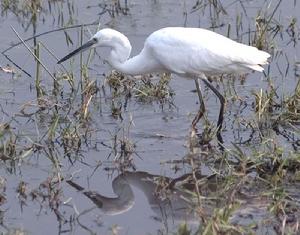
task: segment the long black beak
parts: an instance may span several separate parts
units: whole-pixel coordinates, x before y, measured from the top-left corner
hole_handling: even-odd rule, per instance
[[[78,48],[67,55],[58,61],[57,64],[59,64],[67,60],[80,52],[82,52],[88,49],[93,46],[93,45],[97,43],[97,41],[92,39],[92,40],[87,41],[87,42]]]

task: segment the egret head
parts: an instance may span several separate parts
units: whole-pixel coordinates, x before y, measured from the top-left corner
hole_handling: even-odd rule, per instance
[[[131,46],[129,41],[127,37],[121,33],[115,30],[109,28],[105,28],[97,32],[96,34],[92,36],[90,40],[85,43],[81,46],[70,53],[57,62],[59,64],[67,60],[77,54],[91,48],[98,47],[108,47],[110,48],[118,54],[118,58],[120,62],[124,62],[129,57],[131,50]]]

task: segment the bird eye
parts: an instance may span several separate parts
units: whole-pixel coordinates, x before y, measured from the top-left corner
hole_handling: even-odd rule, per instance
[[[95,44],[96,42],[97,44],[98,40],[97,38],[93,38],[92,40]]]

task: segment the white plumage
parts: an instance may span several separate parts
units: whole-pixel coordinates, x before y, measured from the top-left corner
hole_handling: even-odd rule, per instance
[[[257,48],[238,43],[221,35],[211,31],[203,29],[189,28],[166,28],[157,31],[150,35],[145,44],[145,48],[149,48],[153,50],[154,54],[158,61],[171,71],[177,71],[177,73],[182,73],[197,74],[200,72],[207,74],[211,74],[232,73],[249,71],[249,69],[260,71],[264,70],[260,65],[267,63],[267,58],[271,56],[267,52],[259,51]]]
[[[129,59],[131,51],[131,44],[126,36],[115,30],[107,28],[99,31],[86,43],[60,60],[58,63],[63,62],[81,51],[91,47],[109,47],[111,50],[107,59],[111,66],[123,73],[133,75],[138,75],[156,72],[169,72],[178,74],[190,78],[194,78],[196,83],[199,99],[202,97],[199,85],[198,78],[200,78],[210,87],[220,100],[221,106],[218,123],[219,131],[221,128],[223,119],[224,99],[222,95],[208,82],[205,75],[215,75],[227,73],[241,73],[248,72],[252,70],[263,72],[263,65],[268,64],[269,53],[257,49],[257,48],[236,42],[228,38],[214,32],[204,29],[196,28],[170,27],[158,30],[154,32],[146,39],[142,51],[136,56]],[[200,110],[193,122],[194,128],[201,116]],[[200,102],[205,109],[202,99]]]

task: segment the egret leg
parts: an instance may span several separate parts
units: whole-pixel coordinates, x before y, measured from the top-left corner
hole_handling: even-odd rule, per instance
[[[224,112],[225,102],[225,98],[220,93],[206,78],[202,79],[207,86],[212,90],[219,99],[220,101],[220,108],[218,120],[217,125],[217,136],[220,142],[223,143],[223,140],[221,136],[220,132],[222,128]]]
[[[195,132],[196,130],[196,125],[199,121],[203,115],[205,111],[205,106],[202,94],[200,85],[199,80],[199,78],[197,78],[196,80],[195,78],[195,83],[200,105],[199,110],[197,114],[193,120],[192,123],[192,128]]]

